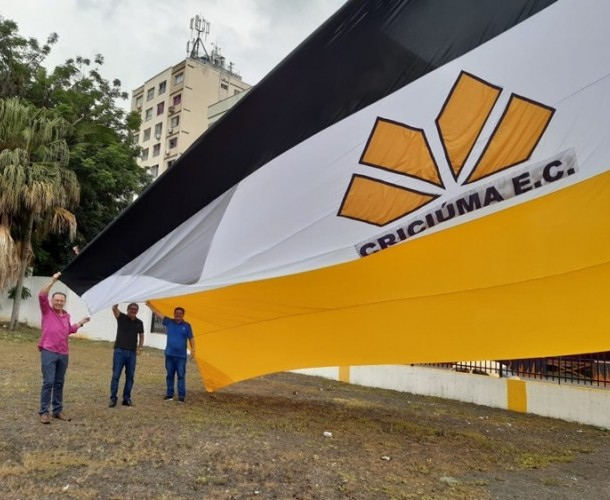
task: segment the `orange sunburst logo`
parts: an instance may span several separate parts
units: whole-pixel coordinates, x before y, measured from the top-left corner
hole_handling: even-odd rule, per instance
[[[436,119],[436,129],[444,150],[446,162],[455,183],[463,170],[482,131],[503,89],[466,72],[460,73]],[[488,141],[462,185],[467,185],[518,165],[529,159],[552,119],[555,109],[512,93]],[[436,187],[445,188],[439,166],[431,150],[424,130],[379,117],[376,121],[360,159],[361,164],[417,179]],[[382,227],[400,219],[434,201],[440,195],[407,188],[369,176],[353,174],[337,215]]]

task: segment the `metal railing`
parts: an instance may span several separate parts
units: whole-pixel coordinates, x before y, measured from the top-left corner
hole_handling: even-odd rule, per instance
[[[454,371],[499,377],[508,377],[517,376],[522,378],[539,379],[562,383],[567,383],[603,387],[610,387],[610,352],[584,354],[539,358],[508,360],[460,361],[450,363],[428,364],[421,366],[429,366],[450,369]]]

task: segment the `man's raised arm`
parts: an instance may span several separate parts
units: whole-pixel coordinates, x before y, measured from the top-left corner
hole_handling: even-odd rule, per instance
[[[62,273],[58,272],[52,276],[52,281],[47,285],[40,290],[40,294],[43,295],[48,296],[49,293],[51,288],[59,279]]]

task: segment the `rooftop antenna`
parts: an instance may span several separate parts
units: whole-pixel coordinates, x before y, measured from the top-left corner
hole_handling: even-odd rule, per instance
[[[224,69],[225,63],[224,65],[225,57],[221,55],[221,50],[217,43],[212,43],[212,48],[210,57],[211,63],[223,69]]]
[[[209,59],[209,55],[204,45],[204,40],[206,40],[210,30],[210,22],[201,16],[197,15],[190,19],[191,41],[187,43],[187,53],[190,58],[196,59],[200,58]],[[200,55],[200,49],[202,52]]]

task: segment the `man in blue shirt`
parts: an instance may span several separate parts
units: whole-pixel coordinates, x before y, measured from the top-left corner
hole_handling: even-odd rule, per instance
[[[166,378],[167,388],[165,399],[167,401],[173,400],[174,394],[175,380],[177,375],[178,398],[180,403],[184,403],[186,392],[185,378],[187,357],[187,340],[190,345],[191,355],[193,358],[195,354],[195,348],[193,335],[191,325],[184,321],[185,310],[181,307],[176,307],[174,311],[174,318],[162,317],[162,323],[166,327],[167,337],[167,341],[165,351],[165,363],[167,374]]]

